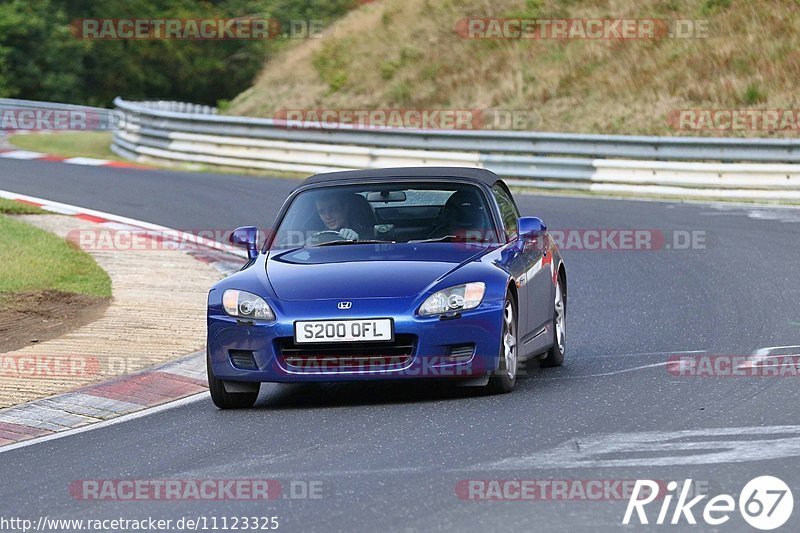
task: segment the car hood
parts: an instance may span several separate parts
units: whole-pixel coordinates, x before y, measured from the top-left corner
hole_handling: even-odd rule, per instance
[[[474,261],[490,248],[486,245],[455,243],[426,243],[422,244],[368,244],[312,247],[289,250],[271,250],[266,263],[267,277],[277,297],[282,300],[355,299],[368,298],[396,298],[417,296],[432,284],[467,262]]]

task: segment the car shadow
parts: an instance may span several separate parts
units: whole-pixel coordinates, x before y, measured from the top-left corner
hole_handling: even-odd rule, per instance
[[[299,384],[263,384],[259,398],[254,408],[275,409],[295,409],[352,406],[361,406],[455,400],[486,395],[480,387],[459,387],[445,380],[413,380],[385,381],[307,383]]]
[[[412,380],[397,380],[288,384],[268,383],[262,384],[261,392],[254,409],[284,410],[314,408],[380,405],[451,401],[494,396],[482,387],[468,387],[460,386],[453,380],[434,380],[430,379]],[[536,383],[536,377],[541,374],[545,374],[551,369],[541,369],[537,362],[528,368],[522,363],[518,371],[517,386],[511,395],[523,393],[528,389],[542,387],[542,383]]]

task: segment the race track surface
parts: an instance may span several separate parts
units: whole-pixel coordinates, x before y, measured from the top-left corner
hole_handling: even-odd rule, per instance
[[[765,474],[780,476],[800,497],[800,423],[797,412],[798,382],[796,377],[675,377],[665,368],[670,354],[748,355],[763,347],[800,345],[800,212],[791,209],[516,195],[522,214],[540,216],[552,230],[621,229],[659,230],[671,239],[674,231],[702,231],[707,245],[700,248],[623,251],[564,249],[569,278],[568,353],[563,368],[527,371],[511,395],[485,396],[479,391],[419,383],[386,383],[319,385],[264,385],[256,408],[234,412],[220,412],[206,399],[108,427],[0,453],[0,516],[67,518],[147,518],[279,516],[281,531],[609,531],[619,529],[627,501],[619,500],[467,501],[456,492],[473,480],[628,480],[644,478],[663,481],[693,479],[713,494],[737,494],[748,480]],[[268,227],[285,197],[300,182],[229,175],[82,167],[55,163],[0,160],[0,189],[46,198],[182,229],[227,229],[246,224]],[[224,479],[268,478],[282,481],[283,496],[273,501],[86,501],[69,492],[76,481],[111,479]],[[320,499],[287,498],[291,482],[322,487]],[[720,531],[744,531],[750,528],[736,512]],[[785,530],[798,530],[800,522],[795,511]],[[647,507],[652,523],[660,504]]]

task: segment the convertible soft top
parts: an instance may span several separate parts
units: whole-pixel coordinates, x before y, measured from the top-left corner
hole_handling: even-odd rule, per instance
[[[464,178],[482,182],[490,186],[494,185],[498,181],[502,181],[497,175],[486,169],[470,167],[399,167],[397,168],[375,169],[344,171],[318,174],[306,179],[300,186],[338,181],[383,178],[414,178],[435,179]]]

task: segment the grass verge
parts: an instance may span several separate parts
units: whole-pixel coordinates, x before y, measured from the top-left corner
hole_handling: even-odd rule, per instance
[[[55,235],[6,216],[0,215],[0,255],[0,299],[14,293],[44,291],[51,290],[102,297],[111,297],[111,281],[107,273],[99,267],[91,256]]]
[[[9,138],[9,142],[18,148],[66,157],[85,157],[126,162],[130,163],[129,160],[116,156],[110,149],[112,134],[108,132],[71,132],[65,133],[15,135]],[[154,160],[141,163],[157,169],[190,172],[217,173],[262,176],[295,179],[303,179],[311,175],[307,173],[301,173],[252,169],[241,167],[233,167],[209,165],[201,163],[194,163],[160,160]],[[12,214],[27,214],[27,212],[15,212]]]
[[[10,214],[14,215],[29,214],[43,214],[47,212],[36,206],[16,201],[3,198],[0,198],[0,214]]]
[[[110,149],[113,134],[109,132],[67,132],[65,133],[16,135],[9,137],[9,142],[18,148],[27,150],[68,157],[85,157],[101,159],[121,160]]]

